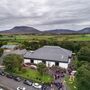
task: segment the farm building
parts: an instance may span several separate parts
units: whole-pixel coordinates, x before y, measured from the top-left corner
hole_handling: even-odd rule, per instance
[[[8,52],[18,49],[20,47],[17,45],[2,45],[4,46],[0,47],[4,49],[4,52]]]
[[[63,68],[67,68],[66,69],[68,68],[68,64],[70,63],[72,55],[72,51],[62,48],[58,46],[45,46],[43,47],[38,49],[33,52],[30,52],[30,51],[25,54],[24,57],[24,63],[30,63],[37,64],[41,62],[45,63],[47,67],[50,67],[54,65],[59,66]]]

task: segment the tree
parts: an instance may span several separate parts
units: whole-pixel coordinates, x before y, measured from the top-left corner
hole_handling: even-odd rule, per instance
[[[10,54],[6,56],[3,58],[3,64],[4,64],[7,71],[12,72],[20,71],[22,66],[23,59],[20,55],[14,54]]]
[[[0,47],[6,44],[8,43],[5,41],[0,41]]]
[[[31,50],[35,50],[39,48],[39,44],[38,41],[33,41],[28,43],[30,43],[30,46],[29,46]]]
[[[78,90],[90,90],[90,64],[86,63],[87,64],[84,64],[78,69],[76,77],[77,82],[77,86]]]
[[[0,37],[2,37],[4,36],[0,34]]]
[[[87,46],[83,46],[77,54],[78,58],[77,67],[77,73],[76,77],[77,85],[78,90],[89,90],[90,88],[90,47],[88,43]]]
[[[79,51],[81,47],[80,48],[80,43],[79,42],[71,41],[62,41],[60,45],[62,47],[70,50],[76,53],[77,52]]]
[[[39,44],[38,41],[33,41],[27,42],[29,41],[24,41],[22,44],[22,46],[28,50],[37,50],[35,49],[39,48]]]
[[[30,47],[30,45],[28,41],[24,41],[23,43],[22,41],[22,46],[20,47],[26,48],[26,49]]]
[[[38,72],[42,75],[45,73],[46,69],[46,65],[42,63],[39,63],[37,66],[37,68]]]
[[[78,60],[82,61],[86,61],[90,62],[90,48],[88,47],[82,47],[78,53]]]
[[[45,40],[39,40],[40,47],[41,47],[48,44],[49,43]]]
[[[4,50],[1,48],[0,49],[0,58],[2,55]]]

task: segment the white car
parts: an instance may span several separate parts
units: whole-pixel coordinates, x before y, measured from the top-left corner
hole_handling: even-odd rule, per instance
[[[30,65],[31,68],[37,69],[37,66],[35,65]]]
[[[33,83],[33,85],[32,86],[39,89],[43,86],[37,83]]]
[[[17,87],[17,90],[26,90],[26,88],[24,87]]]
[[[0,88],[0,90],[5,90],[1,88]]]

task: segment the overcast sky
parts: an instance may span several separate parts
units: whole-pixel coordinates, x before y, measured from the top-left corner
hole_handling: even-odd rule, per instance
[[[5,30],[13,27],[16,26],[24,25],[25,26],[32,26],[38,29],[42,30],[55,29],[60,29],[58,28],[65,29],[72,29],[77,30],[81,29],[85,27],[90,27],[90,0],[0,0],[0,30]]]

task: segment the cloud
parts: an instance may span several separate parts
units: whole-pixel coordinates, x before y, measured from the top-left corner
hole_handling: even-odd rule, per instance
[[[47,29],[62,28],[75,29],[77,30],[86,27],[90,25],[90,0],[40,0],[42,1],[38,0],[0,0],[0,30],[10,28],[18,25],[22,25],[33,26],[39,29],[43,30]]]

